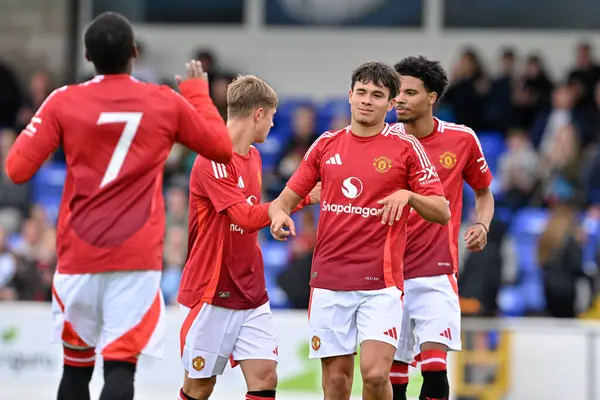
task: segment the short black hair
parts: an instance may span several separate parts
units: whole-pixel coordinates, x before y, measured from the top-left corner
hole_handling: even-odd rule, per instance
[[[369,62],[361,65],[353,71],[351,81],[351,89],[354,89],[356,82],[359,82],[365,84],[372,83],[378,86],[388,88],[390,92],[389,97],[391,99],[397,96],[400,86],[399,77],[395,70],[390,66],[382,62]]]
[[[120,14],[112,12],[105,12],[95,18],[86,30],[84,37],[84,41],[87,54],[90,60],[94,65],[98,73],[109,74],[125,73],[132,57],[135,46],[135,40],[132,26],[128,19]]]
[[[429,60],[422,56],[414,57],[408,57],[397,63],[394,67],[397,73],[403,76],[409,76],[420,79],[423,83],[426,90],[430,93],[435,92],[438,96],[436,101],[440,100],[444,94],[447,88],[449,83],[447,75],[440,63],[436,61]]]

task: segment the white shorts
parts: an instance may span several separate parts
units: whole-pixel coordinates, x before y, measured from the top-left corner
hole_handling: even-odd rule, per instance
[[[52,304],[54,327],[53,341],[57,342],[62,341],[65,347],[78,350],[95,348],[97,354],[101,354],[103,358],[113,360],[127,360],[145,354],[161,359],[164,352],[165,316],[165,307],[160,289],[161,271],[120,271],[94,274],[55,274],[53,282],[53,300]]]
[[[461,315],[456,278],[452,275],[435,276],[415,278],[404,281],[405,296],[404,301],[404,313],[399,345],[395,360],[411,364],[415,361],[415,357],[420,353],[420,347],[423,343],[430,342],[443,344],[453,351],[461,351],[460,331],[461,327]]]
[[[245,310],[230,309],[216,306],[210,304],[200,303],[192,309],[182,306],[183,320],[180,331],[182,363],[191,379],[208,378],[222,374],[229,359],[234,367],[237,362],[244,360],[278,360],[278,352],[274,321],[272,316],[269,301],[257,308]]]
[[[310,358],[322,358],[345,355],[354,354],[358,345],[365,340],[374,340],[388,343],[397,348],[402,320],[402,291],[395,287],[390,287],[385,289],[356,291],[336,291],[318,288],[312,289],[309,307],[310,349]]]

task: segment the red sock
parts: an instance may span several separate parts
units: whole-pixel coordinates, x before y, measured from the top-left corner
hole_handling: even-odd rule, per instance
[[[91,348],[83,350],[74,350],[70,348],[63,347],[64,355],[64,364],[69,366],[78,367],[94,367],[96,357],[95,348]]]
[[[392,385],[399,385],[408,384],[409,380],[408,365],[399,363],[393,363],[391,368],[390,375],[390,381]]]
[[[446,360],[447,354],[445,351],[437,350],[426,350],[421,353],[421,371],[447,371],[447,362]]]

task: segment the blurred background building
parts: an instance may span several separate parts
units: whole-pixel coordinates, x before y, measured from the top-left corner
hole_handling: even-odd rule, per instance
[[[220,0],[0,0],[0,158],[2,162],[16,136],[48,94],[57,86],[87,80],[94,73],[83,57],[82,32],[93,16],[105,11],[123,12],[134,23],[141,53],[133,74],[144,81],[173,85],[173,77],[190,58],[200,59],[209,73],[213,100],[226,118],[226,86],[239,73],[252,73],[268,81],[281,95],[275,125],[267,141],[258,147],[263,155],[265,199],[274,198],[297,167],[305,150],[322,131],[346,126],[350,122],[347,97],[352,69],[363,62],[377,60],[394,63],[409,55],[423,55],[443,62],[452,83],[436,112],[438,118],[470,126],[477,132],[494,177],[493,189],[498,207],[485,251],[474,255],[461,250],[460,290],[464,314],[482,317],[514,317],[537,316],[600,319],[600,308],[597,260],[600,228],[600,2],[591,0]],[[55,263],[55,220],[65,174],[64,157],[59,150],[28,185],[16,186],[0,173],[0,300],[49,301]],[[273,307],[302,309],[307,307],[309,271],[319,209],[313,206],[294,216],[300,228],[298,237],[287,243],[272,242],[266,231],[261,236],[269,292]],[[174,147],[165,170],[165,189],[168,217],[165,247],[163,290],[166,300],[173,305],[187,249],[188,177],[195,155],[180,147]],[[500,335],[466,339],[467,348],[493,350],[506,340]],[[501,359],[492,357],[497,370],[480,370],[480,380],[489,383],[502,376]],[[473,221],[473,195],[466,187],[463,217],[465,228]],[[475,391],[467,385],[463,392]]]

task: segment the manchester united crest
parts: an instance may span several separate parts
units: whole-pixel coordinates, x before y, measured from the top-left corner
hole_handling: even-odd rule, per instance
[[[456,154],[447,151],[440,155],[439,159],[440,163],[444,168],[449,169],[453,169],[457,162]]]
[[[319,337],[315,335],[315,336],[312,337],[311,342],[312,349],[315,351],[317,351],[320,349],[321,345],[321,341]]]
[[[376,158],[373,163],[373,165],[378,173],[386,173],[391,169],[392,165],[392,161],[388,158],[384,156],[383,156]]]
[[[193,369],[197,371],[201,371],[205,366],[205,359],[199,355],[192,360],[192,365]]]

